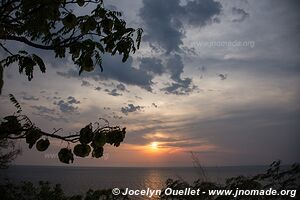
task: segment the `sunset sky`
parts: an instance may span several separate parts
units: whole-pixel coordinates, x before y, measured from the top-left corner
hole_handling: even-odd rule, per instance
[[[13,113],[14,109],[8,98],[9,93],[14,94],[21,104],[24,112],[42,129],[51,132],[55,128],[63,128],[62,134],[77,131],[90,122],[95,122],[101,117],[110,121],[111,125],[127,126],[127,136],[119,148],[107,147],[103,159],[75,158],[74,165],[91,166],[192,166],[191,151],[195,152],[203,165],[251,165],[268,164],[277,159],[281,159],[286,163],[299,161],[300,121],[300,106],[299,102],[300,82],[300,2],[295,0],[272,0],[258,1],[236,0],[230,1],[194,0],[105,0],[105,8],[122,11],[124,18],[131,27],[145,29],[140,50],[131,56],[126,63],[121,63],[122,57],[106,55],[103,58],[104,73],[97,68],[94,72],[78,75],[78,70],[69,56],[65,59],[55,59],[54,53],[31,48],[19,43],[6,43],[12,50],[25,49],[44,58],[47,66],[47,73],[43,74],[36,70],[32,81],[28,83],[26,75],[19,75],[17,65],[5,70],[3,93],[0,97],[0,116]],[[49,158],[48,153],[56,154],[59,149],[68,145],[55,140],[48,151],[41,153],[33,149],[29,151],[25,142],[18,142],[24,153],[16,159],[15,164],[38,165],[62,165],[57,158]],[[73,10],[82,14],[92,8],[86,7],[82,10]],[[243,45],[229,45],[230,42],[243,43]],[[1,58],[5,54],[1,51]]]

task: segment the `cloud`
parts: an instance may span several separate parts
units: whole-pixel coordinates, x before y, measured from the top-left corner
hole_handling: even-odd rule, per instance
[[[158,105],[154,103],[151,104],[151,105],[156,108],[158,108]]]
[[[126,91],[126,86],[123,84],[121,83],[116,86],[118,90],[122,91]]]
[[[80,104],[80,101],[76,100],[75,97],[69,96],[67,99],[69,104]]]
[[[54,114],[55,113],[55,109],[51,109],[44,106],[32,106],[30,107],[36,110],[40,113],[50,114]]]
[[[114,111],[113,113],[113,118],[119,120],[123,118],[123,116],[121,116],[117,115]]]
[[[162,75],[165,71],[165,69],[162,63],[162,60],[157,58],[147,57],[141,59],[140,68],[141,69],[150,73],[157,75]]]
[[[144,134],[141,132],[139,132],[139,139],[142,144],[148,144],[154,141],[156,141],[158,144],[160,148],[173,148],[173,147],[177,148],[186,149],[186,150],[190,148],[201,150],[201,149],[205,151],[212,150],[217,148],[217,146],[210,142],[206,139],[200,136],[196,136],[190,137],[180,135],[182,134],[172,133],[162,132],[148,133]],[[134,143],[135,145],[135,141],[131,141]]]
[[[183,44],[182,40],[185,34],[183,23],[194,26],[201,27],[213,22],[216,15],[220,14],[222,7],[220,3],[213,0],[200,0],[188,1],[186,5],[180,5],[180,0],[167,0],[163,1],[159,0],[143,0],[143,6],[140,10],[139,14],[145,24],[146,35],[144,36],[144,40],[148,41],[151,45],[155,44],[165,49],[167,53],[174,51],[178,51],[181,44]]]
[[[175,52],[177,53],[167,60],[167,66],[164,68],[160,59],[148,57],[141,59],[140,69],[146,71],[152,75],[160,75],[166,72],[170,73],[171,78],[174,82],[170,83],[168,87],[161,89],[167,94],[186,95],[194,91],[195,87],[192,82],[192,78],[186,78],[182,79],[181,75],[183,72],[184,65],[182,61],[182,57],[179,53],[183,50],[179,47],[183,44],[183,38],[186,37],[186,28],[191,27],[200,28],[212,23],[221,21],[216,17],[222,12],[222,6],[219,2],[212,0],[197,0],[182,2],[179,0],[166,1],[156,0],[143,0],[143,6],[140,10],[139,14],[144,23],[145,35],[143,39],[148,42],[150,47],[160,47],[164,49],[167,56]]]
[[[250,15],[244,10],[240,8],[233,7],[232,9],[232,13],[236,16],[239,18],[237,18],[232,20],[232,22],[242,22],[246,19],[249,18]]]
[[[179,82],[168,84],[170,85],[160,90],[165,91],[166,94],[184,95],[187,95],[193,92],[193,91],[198,88],[196,86],[192,84],[192,80],[189,78],[184,78],[186,79],[182,80]]]
[[[93,85],[89,82],[85,80],[82,80],[82,82],[81,86],[85,87],[89,87]]]
[[[67,119],[62,116],[59,115],[55,116],[50,115],[42,113],[33,113],[36,115],[44,118],[50,121],[57,122],[69,122]]]
[[[50,121],[57,122],[68,122],[68,120],[59,114],[57,113],[55,109],[53,109],[43,106],[32,106],[30,107],[34,109],[38,112],[33,112],[33,114],[44,118]]]
[[[199,26],[201,27],[211,23],[216,22],[220,19],[216,18],[216,16],[220,14],[222,9],[222,5],[218,2],[213,0],[195,0],[193,1],[188,1],[188,3],[183,8],[185,12],[184,13],[182,17],[188,22],[188,24],[195,26]]]
[[[145,29],[147,34],[146,34],[143,39],[151,43],[157,44],[162,47],[168,52],[175,50],[179,50],[179,45],[182,44],[182,40],[181,40],[184,35],[180,30],[182,28],[182,24],[175,16],[179,13],[183,11],[179,4],[179,0],[166,1],[156,0],[143,0],[143,6],[140,11],[140,15],[142,19],[145,23]]]
[[[37,101],[40,99],[38,97],[30,96],[23,96],[23,100],[32,101]]]
[[[169,86],[162,89],[163,92],[164,90],[166,94],[186,95],[194,91],[197,88],[194,84],[193,86],[192,79],[190,78],[181,79],[181,74],[183,73],[184,65],[182,61],[182,58],[177,54],[176,54],[174,55],[168,59],[167,64],[167,68],[171,76],[171,78],[174,82],[170,84],[169,85]]]
[[[73,106],[73,104],[78,105],[76,104],[80,104],[80,101],[76,100],[75,97],[70,96],[65,100],[61,100],[57,102],[53,102],[55,103],[53,104],[58,106],[60,111],[64,113],[69,113],[76,112],[78,111],[78,107]]]
[[[219,76],[221,80],[226,80],[227,78],[227,74],[218,74],[218,76]]]
[[[58,105],[61,112],[66,113],[74,112],[77,111],[78,107],[74,107],[74,106],[62,100],[61,100],[55,105]]]
[[[107,93],[108,94],[112,96],[122,96],[122,94],[120,93],[118,93],[117,89],[114,89],[110,91],[109,89],[105,89],[105,90]]]
[[[96,87],[95,90],[99,91],[103,88],[100,87]]]
[[[73,68],[65,72],[57,72],[58,75],[68,78],[73,78],[71,77],[80,78],[91,78],[97,81],[102,80],[115,80],[125,84],[134,85],[147,90],[148,91],[152,91],[152,87],[153,83],[152,80],[154,77],[150,74],[143,70],[138,69],[133,67],[133,60],[131,56],[124,64],[122,61],[122,57],[118,55],[111,56],[109,55],[103,55],[103,59],[102,66],[104,67],[104,71],[102,73],[99,67],[96,67],[94,71],[89,73],[84,72],[79,77],[77,68]]]
[[[182,59],[177,53],[170,58],[168,59],[167,63],[167,67],[171,75],[171,79],[177,82],[180,82],[181,80],[181,78],[180,77],[183,72],[184,66],[183,61],[182,63]]]
[[[126,115],[128,115],[128,113],[131,113],[135,112],[140,111],[144,108],[141,106],[135,106],[132,104],[128,104],[128,105],[127,107],[123,107],[121,108],[121,112]]]

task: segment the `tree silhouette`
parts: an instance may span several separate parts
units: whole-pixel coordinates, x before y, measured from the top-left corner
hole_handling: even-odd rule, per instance
[[[139,47],[141,41],[142,29],[134,29],[127,26],[125,21],[121,19],[121,13],[116,11],[111,11],[105,8],[102,0],[3,0],[0,4],[0,46],[6,55],[0,62],[0,95],[3,84],[3,70],[16,62],[19,68],[19,73],[25,73],[29,81],[33,78],[34,67],[38,67],[42,73],[46,73],[46,67],[42,58],[35,54],[31,54],[25,49],[21,49],[17,52],[12,52],[7,46],[6,41],[22,42],[26,46],[55,53],[55,58],[64,58],[68,55],[70,55],[74,64],[79,67],[79,75],[84,71],[89,72],[94,70],[95,66],[99,66],[103,72],[102,61],[102,55],[106,53],[113,55],[117,53],[123,56],[123,63],[127,60],[130,54],[135,52]],[[81,157],[92,156],[99,159],[103,154],[103,146],[107,143],[118,147],[124,139],[126,131],[118,126],[113,127],[106,121],[105,126],[100,126],[100,123],[89,124],[82,128],[78,133],[66,136],[58,134],[62,129],[55,130],[52,134],[43,131],[32,123],[30,119],[26,115],[22,114],[22,110],[20,105],[13,95],[10,95],[10,99],[17,109],[16,113],[12,115],[4,117],[0,125],[0,141],[21,139],[25,139],[31,149],[35,144],[37,151],[46,151],[50,144],[49,137],[76,144],[73,150],[68,146],[59,151],[58,156],[60,161],[68,164],[74,160],[74,155]],[[90,4],[95,8],[87,15],[75,14],[81,11],[80,7],[86,6]],[[14,156],[18,153],[16,150]]]
[[[103,70],[101,63],[103,54],[107,53],[114,55],[117,53],[123,55],[123,63],[127,60],[131,52],[134,53],[139,46],[141,41],[142,29],[135,29],[127,27],[125,21],[120,18],[122,13],[115,11],[111,11],[104,8],[103,0],[2,0],[0,7],[0,32],[1,48],[9,55],[0,61],[0,93],[3,83],[3,68],[7,67],[13,63],[18,63],[20,73],[25,73],[30,81],[33,77],[34,67],[38,66],[41,72],[46,73],[46,68],[42,58],[35,54],[30,54],[24,49],[17,52],[11,52],[5,45],[5,41],[13,41],[20,42],[28,46],[43,50],[53,51],[56,58],[64,58],[68,52],[71,56],[73,61],[79,68],[79,75],[84,71],[92,71],[97,64]],[[94,9],[87,15],[76,15],[74,10],[89,4],[93,4]]]

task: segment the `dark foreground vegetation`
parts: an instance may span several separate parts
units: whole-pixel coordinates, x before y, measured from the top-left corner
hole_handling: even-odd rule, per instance
[[[280,161],[276,161],[271,164],[268,170],[264,173],[249,177],[240,176],[227,179],[224,184],[211,182],[200,179],[191,184],[181,180],[167,180],[165,188],[163,191],[167,188],[171,188],[175,190],[178,190],[187,188],[196,189],[200,188],[202,191],[206,191],[216,189],[236,190],[237,188],[240,190],[266,190],[270,188],[274,189],[278,191],[283,190],[289,190],[295,192],[288,195],[268,196],[267,195],[261,196],[251,196],[243,195],[235,197],[231,196],[209,196],[209,194],[197,196],[176,196],[164,195],[164,191],[158,198],[164,200],[170,199],[191,200],[227,200],[231,199],[242,200],[258,199],[262,200],[269,199],[275,200],[298,199],[298,196],[295,191],[299,191],[300,165],[298,164],[294,164],[288,167],[282,166]],[[111,189],[105,190],[95,190],[97,191],[89,190],[83,195],[66,195],[59,184],[54,186],[47,182],[39,182],[39,184],[35,185],[29,182],[24,182],[18,185],[13,184],[6,180],[5,182],[0,184],[0,189],[1,199],[10,200],[84,200],[115,199],[119,200],[124,199],[130,199],[130,196],[121,196],[123,195],[114,196]]]

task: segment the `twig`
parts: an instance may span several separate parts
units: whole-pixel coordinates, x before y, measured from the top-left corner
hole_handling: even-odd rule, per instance
[[[12,56],[15,55],[9,51],[5,46],[0,43],[0,46],[7,52]]]

